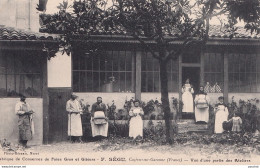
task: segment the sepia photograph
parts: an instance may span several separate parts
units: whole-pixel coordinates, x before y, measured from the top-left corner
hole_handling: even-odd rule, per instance
[[[0,0],[0,145],[0,167],[5,168],[24,168],[35,165],[153,165],[196,166],[200,165],[217,166],[243,166],[249,168],[259,168],[260,162],[260,14],[260,0]]]

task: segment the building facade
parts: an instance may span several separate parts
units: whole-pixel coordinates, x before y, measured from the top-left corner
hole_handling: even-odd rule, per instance
[[[45,47],[57,44],[52,36],[38,33],[39,29],[39,14],[36,9],[38,3],[44,1],[21,0],[2,0],[0,4],[0,10],[13,10],[7,14],[0,15],[0,25],[0,105],[4,110],[0,111],[2,116],[1,120],[0,139],[5,138],[16,142],[18,137],[17,117],[14,113],[14,107],[19,98],[18,94],[23,94],[28,97],[28,101],[35,110],[36,138],[30,143],[35,144],[48,143],[67,140],[67,114],[65,108],[65,104],[72,92],[76,93],[79,97],[89,104],[93,104],[98,96],[102,96],[104,104],[111,105],[114,101],[118,109],[122,109],[126,100],[133,98],[147,102],[151,100],[160,100],[160,73],[158,60],[154,59],[151,54],[143,49],[139,42],[124,34],[106,35],[94,35],[90,40],[101,47],[99,52],[90,52],[83,46],[79,46],[79,42],[76,38],[71,56],[62,55],[59,51],[51,61],[47,61]],[[241,29],[238,35],[232,39],[221,33],[219,29],[213,26],[210,32],[210,39],[205,46],[192,46],[185,53],[174,60],[170,60],[167,66],[169,98],[171,103],[172,97],[181,99],[181,89],[185,80],[189,78],[196,93],[200,85],[205,86],[208,82],[210,86],[208,92],[212,106],[216,103],[218,97],[223,95],[229,103],[233,97],[236,102],[240,99],[246,100],[260,97],[260,71],[259,36],[254,36]],[[172,48],[179,47],[182,43],[177,41],[170,44]],[[151,46],[156,45],[151,41],[147,41]],[[172,103],[170,104],[173,111]]]
[[[232,39],[223,35],[218,36],[214,35],[218,30],[216,25],[212,27],[216,29],[211,31],[211,37],[205,46],[193,46],[185,53],[175,60],[169,61],[167,69],[168,77],[168,82],[169,98],[174,97],[179,99],[181,96],[181,89],[186,79],[190,79],[191,83],[194,87],[195,92],[199,90],[199,86],[205,86],[209,84],[208,94],[213,105],[217,102],[217,98],[222,95],[230,102],[233,96],[235,100],[243,99],[245,100],[259,97],[260,83],[259,74],[260,70],[257,66],[260,60],[259,49],[259,37],[245,36],[247,32],[244,31],[236,37]],[[126,36],[116,36],[112,37],[103,35],[93,37],[92,41],[96,43],[102,44],[103,50],[97,54],[91,54],[81,48],[77,48],[73,51],[72,58],[72,91],[77,93],[88,100],[94,101],[92,97],[96,95],[104,95],[106,102],[111,102],[111,99],[117,99],[116,103],[122,106],[125,100],[134,97],[146,102],[152,99],[156,99],[160,100],[160,83],[159,62],[148,52],[143,50],[138,41]],[[171,43],[171,47],[178,47],[181,42]]]
[[[15,115],[15,104],[20,100],[18,95],[22,94],[27,97],[27,101],[35,111],[34,119],[35,123],[35,135],[32,141],[28,142],[32,145],[38,145],[47,142],[48,132],[44,131],[49,126],[48,111],[48,99],[47,76],[47,61],[48,53],[44,49],[49,46],[56,44],[53,36],[46,34],[39,33],[39,13],[36,9],[40,1],[32,0],[1,0],[0,5],[1,14],[0,19],[0,104],[1,108],[0,112],[1,114],[0,139],[6,139],[9,141],[17,143],[19,135],[18,130],[18,116]]]

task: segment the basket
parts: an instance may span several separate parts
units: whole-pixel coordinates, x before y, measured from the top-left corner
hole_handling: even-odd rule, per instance
[[[195,105],[197,106],[196,107],[200,109],[208,108],[208,104],[206,103],[199,103]]]
[[[94,124],[98,125],[102,125],[107,123],[107,121],[105,115],[103,111],[96,111],[94,114],[93,120]]]

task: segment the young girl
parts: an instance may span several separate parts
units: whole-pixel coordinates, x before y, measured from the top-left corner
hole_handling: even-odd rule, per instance
[[[141,115],[144,115],[143,109],[140,107],[139,106],[139,102],[137,101],[132,102],[134,103],[134,107],[131,108],[129,112],[130,117],[131,117],[129,125],[129,137],[137,138],[135,137],[139,136],[143,137],[143,121]]]
[[[233,117],[228,121],[232,121],[233,124],[232,129],[233,132],[240,132],[241,131],[242,119],[236,114],[238,113],[234,113],[234,117]]]

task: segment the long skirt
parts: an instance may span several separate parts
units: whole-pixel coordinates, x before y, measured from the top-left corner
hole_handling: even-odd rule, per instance
[[[223,122],[226,121],[227,121],[227,117],[228,117],[226,112],[222,110],[221,111],[217,111],[216,113],[215,120],[215,128],[214,132],[217,133],[223,133],[224,129],[223,128]]]
[[[105,124],[94,124],[93,120],[92,122],[92,117],[91,119],[91,123],[92,135],[93,137],[97,136],[101,136],[106,137],[108,136],[108,122]]]
[[[29,115],[20,115],[19,118],[18,122],[19,132],[19,140],[31,140],[32,138],[32,133],[31,120]]]
[[[204,122],[208,123],[209,117],[209,108],[208,107],[206,108],[199,108],[195,107],[195,118],[196,122],[200,121],[204,121]]]
[[[82,126],[81,115],[79,114],[71,113],[73,114],[69,114],[68,117],[68,136],[81,136],[83,135]]]
[[[193,101],[193,97],[191,93],[189,92],[184,92],[182,96],[183,106],[182,112],[190,113],[194,113]]]
[[[137,138],[135,137],[139,136],[143,137],[143,121],[141,117],[142,116],[134,116],[136,117],[132,117],[130,120],[129,125],[129,137]]]

